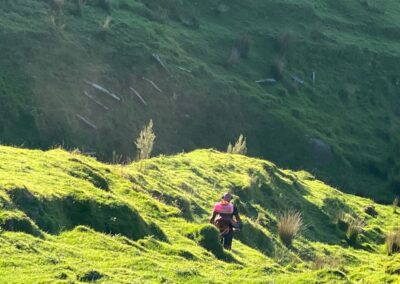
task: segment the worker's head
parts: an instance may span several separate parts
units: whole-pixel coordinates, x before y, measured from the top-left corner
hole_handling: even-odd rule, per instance
[[[224,203],[229,203],[231,201],[232,197],[232,196],[229,192],[225,192],[227,193],[224,193],[221,199],[221,202]]]

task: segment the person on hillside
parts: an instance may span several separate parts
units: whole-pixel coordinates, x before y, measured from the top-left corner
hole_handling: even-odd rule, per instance
[[[214,225],[219,229],[221,238],[221,243],[226,250],[231,250],[234,229],[241,229],[241,219],[236,206],[231,203],[232,198],[231,194],[228,192],[222,196],[221,201],[216,203],[214,207],[212,216],[209,222]]]

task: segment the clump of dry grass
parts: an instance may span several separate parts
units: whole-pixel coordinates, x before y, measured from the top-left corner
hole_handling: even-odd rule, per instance
[[[241,37],[241,38],[237,40],[236,44],[232,47],[230,55],[226,63],[227,67],[235,64],[239,62],[240,58],[247,58],[249,54],[251,45],[251,40],[249,36],[245,35]]]
[[[146,159],[150,158],[156,136],[154,133],[153,128],[153,122],[151,119],[147,127],[146,125],[141,132],[135,143],[138,152],[137,155],[137,159],[139,160]]]
[[[291,246],[293,241],[298,234],[299,234],[303,227],[303,220],[301,212],[297,211],[289,210],[278,216],[278,233],[281,240],[287,247]]]
[[[295,41],[295,37],[294,33],[290,32],[284,32],[286,33],[281,33],[278,37],[276,43],[276,47],[280,57],[283,57],[289,52]]]
[[[283,72],[285,67],[285,63],[284,59],[278,57],[274,59],[271,65],[271,74],[275,80],[282,80],[283,76]]]
[[[346,235],[349,243],[351,244],[355,244],[357,241],[359,236],[363,231],[365,224],[364,220],[363,220],[359,218],[351,218],[348,223],[348,226]]]
[[[397,212],[397,208],[399,204],[399,197],[395,197],[395,198],[392,205],[393,205],[393,212],[395,213]]]
[[[343,231],[347,231],[349,225],[348,222],[349,218],[351,218],[347,213],[342,210],[338,211],[335,217],[335,223],[336,223],[338,228]]]
[[[387,253],[390,255],[397,252],[400,252],[400,228],[398,228],[393,231],[392,231],[387,234],[385,243],[386,245]]]
[[[244,155],[247,153],[246,138],[241,134],[235,144],[233,146],[230,142],[227,149],[227,153],[234,154],[239,154]]]
[[[240,56],[240,52],[237,47],[232,47],[230,55],[226,63],[227,66],[230,66],[235,64],[239,62]]]
[[[111,26],[112,18],[111,16],[107,16],[105,20],[102,22],[101,27],[103,32],[106,32],[110,30]]]
[[[315,270],[320,270],[325,268],[332,269],[340,269],[343,265],[343,260],[342,258],[338,256],[327,255],[325,256],[317,256],[312,264],[312,268]]]

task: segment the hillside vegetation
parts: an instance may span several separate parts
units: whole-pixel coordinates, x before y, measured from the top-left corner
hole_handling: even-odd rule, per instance
[[[346,283],[362,281],[366,283],[396,283],[400,281],[400,254],[388,255],[384,246],[385,235],[397,228],[399,215],[391,207],[375,204],[370,200],[342,193],[318,180],[308,173],[280,169],[270,162],[238,155],[225,154],[212,150],[201,150],[174,156],[163,156],[123,166],[104,164],[82,154],[56,149],[48,151],[28,150],[1,146],[0,151],[0,254],[0,278],[2,283],[77,283],[94,281],[100,283]],[[243,230],[235,235],[232,252],[226,251],[218,244],[218,232],[207,222],[213,205],[225,191],[231,191],[244,220]],[[306,226],[290,248],[283,245],[277,234],[277,217],[287,210],[298,210]],[[363,221],[363,228],[357,238],[351,240],[343,226],[346,222],[342,215]],[[376,216],[367,215],[363,209],[370,204],[375,206]]]
[[[395,158],[399,152],[399,63],[400,5],[398,1],[346,0],[250,0],[191,1],[175,0],[67,0],[63,1],[41,0],[6,0],[0,2],[0,99],[0,131],[2,143],[46,148],[55,145],[63,145],[68,148],[78,147],[86,152],[96,152],[96,157],[111,161],[113,152],[126,158],[135,156],[133,141],[144,124],[153,119],[158,137],[155,152],[167,154],[207,147],[223,149],[241,132],[248,137],[250,155],[265,157],[281,166],[309,170],[323,180],[348,192],[371,197],[378,201],[390,202],[399,192],[399,165]],[[117,96],[119,100],[93,87],[94,82]],[[255,83],[260,79],[272,79],[278,82]]]

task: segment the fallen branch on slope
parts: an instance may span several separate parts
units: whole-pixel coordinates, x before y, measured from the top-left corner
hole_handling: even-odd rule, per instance
[[[162,90],[151,80],[144,77],[141,78],[146,81],[152,85],[155,89],[161,93],[162,93]]]
[[[84,95],[94,102],[95,103],[101,107],[105,110],[108,111],[109,109],[109,108],[100,102],[91,95],[88,92],[84,91]]]
[[[130,87],[131,91],[133,91],[133,92],[141,101],[146,107],[147,105],[147,103],[146,102],[137,90],[136,90],[132,87]]]
[[[159,54],[153,53],[152,55],[159,64],[166,70],[169,75],[170,73],[170,72],[166,65],[162,60]]]
[[[97,130],[97,126],[96,125],[92,123],[88,120],[82,116],[78,114],[75,115],[84,123],[90,127],[96,130]]]
[[[87,80],[85,80],[86,83],[90,85],[94,88],[102,92],[107,94],[113,98],[114,99],[118,101],[121,101],[120,97],[119,97],[113,93],[101,86],[95,83],[91,82]]]

